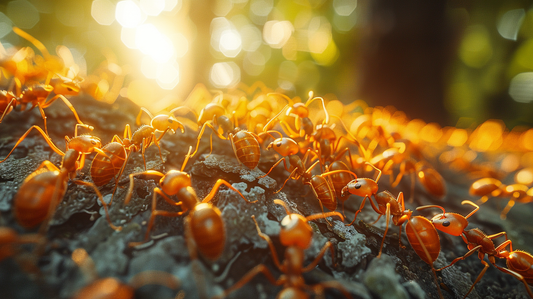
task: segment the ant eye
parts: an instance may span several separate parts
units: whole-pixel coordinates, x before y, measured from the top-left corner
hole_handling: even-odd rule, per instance
[[[168,123],[173,123],[173,120],[171,119],[167,120],[170,122]]]
[[[451,224],[450,221],[445,221],[441,224],[445,227],[447,227]]]
[[[280,142],[276,144],[277,147],[281,147],[282,143]]]
[[[95,145],[98,143],[96,141],[92,140],[91,139],[91,144]]]
[[[73,91],[73,89],[71,88],[67,88],[68,91]]]
[[[361,188],[361,184],[359,183],[357,183],[353,186],[357,189]]]

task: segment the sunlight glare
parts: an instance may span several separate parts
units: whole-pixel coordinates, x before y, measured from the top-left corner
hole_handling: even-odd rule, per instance
[[[121,26],[128,28],[133,28],[139,26],[143,21],[144,17],[142,12],[138,5],[134,1],[128,0],[124,0],[126,1],[121,1],[117,3],[115,13],[115,17]]]

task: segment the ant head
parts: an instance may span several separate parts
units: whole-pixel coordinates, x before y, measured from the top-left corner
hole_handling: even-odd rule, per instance
[[[297,154],[299,151],[299,147],[297,143],[293,139],[284,137],[276,139],[267,146],[268,151],[271,147],[272,148],[278,153],[283,156],[289,156]]]
[[[80,85],[70,80],[66,81],[62,81],[57,84],[54,85],[53,89],[55,94],[68,95],[78,95],[80,91]]]
[[[174,195],[178,193],[181,189],[186,187],[191,186],[191,179],[188,173],[180,171],[175,170],[171,170],[166,173],[166,175],[160,179],[160,185],[162,189],[166,194],[170,195]]]
[[[298,247],[302,249],[307,249],[311,243],[313,234],[312,229],[308,223],[306,218],[301,215],[293,213],[285,216],[281,222],[280,240],[283,245],[289,247],[294,246]]]
[[[173,117],[166,115],[162,114],[154,117],[151,121],[151,126],[155,128],[156,130],[161,131],[165,131],[167,128],[175,132],[179,129],[183,134],[184,132],[184,128],[183,124]]]
[[[431,221],[436,229],[445,233],[455,236],[460,236],[467,226],[468,222],[465,217],[459,214],[453,213],[445,213],[439,214],[434,216]]]
[[[301,103],[296,103],[291,107],[289,109],[287,113],[289,113],[289,112],[297,115],[298,117],[303,118],[308,118],[309,114],[309,111],[306,105],[305,104],[300,102]]]
[[[374,180],[367,178],[360,178],[353,180],[344,187],[341,192],[342,196],[348,195],[348,193],[363,197],[367,196],[369,197],[372,195],[377,193],[378,189],[378,184]]]

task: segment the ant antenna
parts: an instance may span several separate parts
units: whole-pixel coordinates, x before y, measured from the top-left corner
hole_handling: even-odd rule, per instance
[[[461,202],[462,205],[467,204],[471,205],[475,207],[475,209],[466,216],[464,217],[467,218],[468,218],[479,210],[479,206],[471,201],[469,200],[465,200]]]
[[[338,212],[327,212],[329,213],[324,213],[311,215],[306,217],[306,221],[310,221],[318,219],[324,219],[328,217],[335,216],[339,216],[337,217],[341,218],[341,221],[344,222],[344,218],[343,215]]]
[[[418,211],[429,208],[438,208],[442,210],[443,212],[443,216],[445,216],[445,210],[442,206],[434,205],[424,205],[426,206],[421,206],[416,208],[417,212]],[[463,202],[465,202],[464,200]]]
[[[273,204],[277,204],[282,206],[285,210],[290,219],[292,213],[291,212],[289,208],[286,204],[286,203],[279,199],[275,199],[273,202],[275,203]]]
[[[314,101],[316,100],[320,100],[322,103],[323,109],[325,113],[326,118],[325,119],[322,123],[325,124],[329,123],[329,114],[326,109],[324,99],[321,97],[315,97],[311,99],[307,101],[308,102],[304,105],[307,107]],[[312,91],[308,94],[311,96],[312,96]]]

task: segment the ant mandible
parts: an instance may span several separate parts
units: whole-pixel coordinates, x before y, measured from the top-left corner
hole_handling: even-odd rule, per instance
[[[530,297],[533,298],[533,294],[528,285],[528,280],[531,281],[533,277],[529,271],[533,265],[533,256],[526,252],[522,251],[513,251],[512,246],[512,241],[508,240],[506,231],[491,235],[487,235],[478,228],[467,230],[468,218],[479,210],[479,206],[470,201],[466,200],[460,204],[469,204],[476,208],[466,216],[454,213],[446,213],[443,207],[436,205],[430,205],[419,207],[416,210],[421,210],[429,208],[440,208],[444,213],[436,215],[430,220],[436,229],[448,234],[455,236],[461,236],[469,251],[464,255],[455,259],[448,265],[436,271],[440,271],[451,266],[457,262],[477,252],[480,260],[484,267],[468,291],[463,298],[466,298],[473,289],[476,283],[480,281],[489,266],[484,260],[485,255],[487,255],[489,262],[499,270],[503,272],[511,275],[520,280],[525,286]],[[494,258],[501,258],[505,259],[509,268],[500,267],[496,263]],[[504,236],[506,240],[498,246],[494,246],[493,239]],[[510,247],[510,251],[504,250],[508,246]]]
[[[190,156],[191,146],[180,171],[175,170],[171,170],[164,174],[160,172],[152,170],[130,174],[130,185],[124,203],[126,206],[131,199],[133,192],[134,180],[134,176],[145,175],[160,177],[159,184],[161,188],[155,187],[152,200],[152,211],[145,236],[144,241],[130,244],[132,247],[147,242],[156,216],[175,217],[181,216],[188,211],[190,211],[185,221],[186,225],[186,235],[190,248],[196,247],[204,257],[214,261],[221,255],[225,244],[225,233],[224,222],[221,216],[220,210],[216,207],[209,203],[213,198],[222,184],[236,192],[248,203],[254,203],[258,200],[250,202],[236,189],[226,181],[219,178],[207,196],[200,201],[191,185],[191,180],[190,175],[183,171],[184,168]],[[157,195],[160,195],[167,202],[173,206],[181,206],[182,211],[178,212],[172,212],[157,210]],[[169,196],[176,195],[180,201],[175,203]],[[191,249],[191,256],[195,256],[195,251]]]
[[[315,259],[306,267],[303,266],[304,258],[304,252],[311,244],[313,232],[311,226],[306,222],[331,216],[337,216],[343,220],[342,214],[335,212],[330,212],[326,214],[317,214],[306,217],[295,213],[291,213],[283,201],[277,199],[273,202],[283,206],[287,213],[281,222],[280,239],[281,243],[286,247],[284,262],[280,263],[277,253],[273,244],[268,235],[262,233],[253,215],[251,216],[254,221],[259,236],[268,243],[275,266],[284,274],[276,280],[268,268],[263,264],[257,265],[242,278],[230,288],[224,291],[224,297],[243,286],[259,273],[263,273],[268,280],[274,285],[278,286],[283,285],[283,289],[278,293],[277,298],[309,298],[305,290],[310,290],[317,294],[322,294],[323,288],[333,288],[339,290],[347,299],[352,297],[340,282],[335,281],[323,282],[311,286],[307,286],[302,278],[302,274],[310,271],[315,268],[328,249],[331,249],[332,261],[334,260],[334,254],[332,243],[327,241]]]

